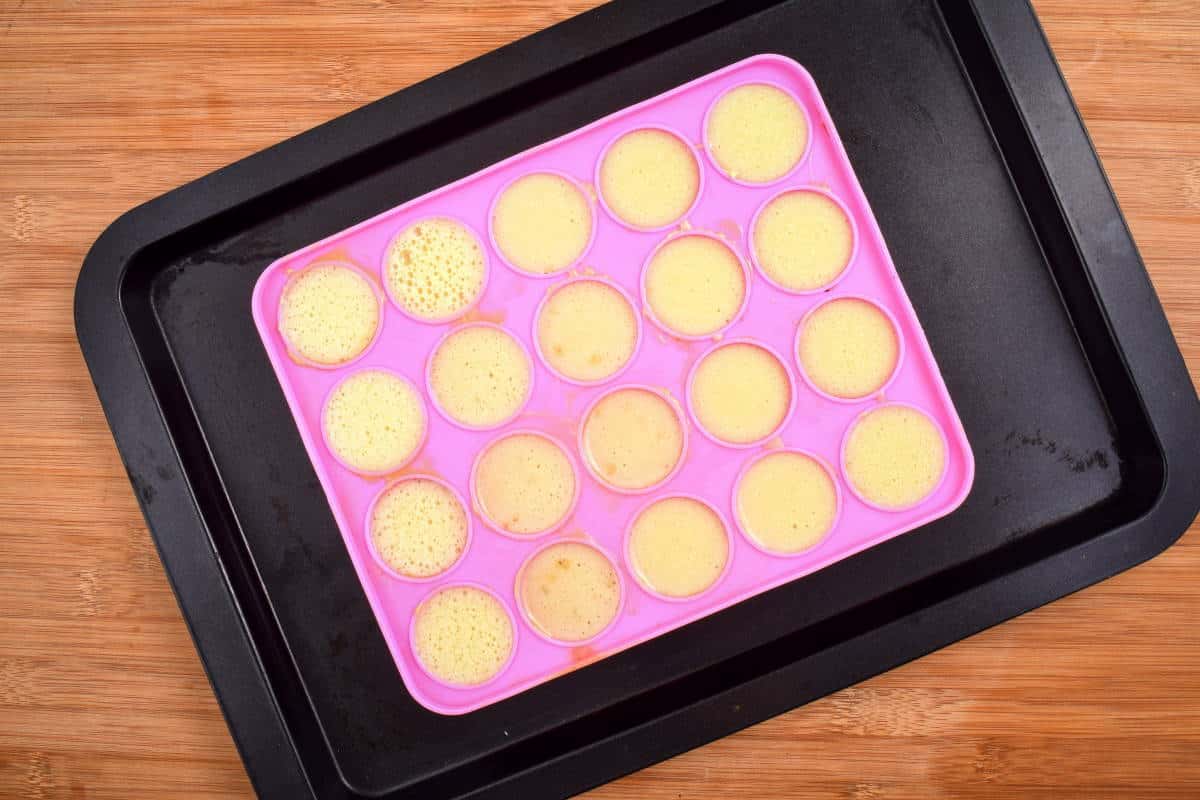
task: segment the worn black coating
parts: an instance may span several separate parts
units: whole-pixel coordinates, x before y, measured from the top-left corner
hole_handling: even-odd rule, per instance
[[[1123,220],[1031,10],[1024,3],[943,0],[643,3],[629,0],[600,8],[383,100],[165,195],[121,217],[99,238],[83,265],[75,298],[78,335],[119,448],[196,642],[255,786],[264,797],[557,797],[581,790],[715,738],[886,669],[1131,566],[1161,551],[1182,533],[1200,505],[1200,406]],[[459,717],[434,715],[408,697],[368,606],[250,318],[250,294],[260,272],[277,257],[540,142],[752,54],[788,54],[811,71],[834,118],[958,408],[978,462],[974,490],[955,514],[829,568],[483,710]]]

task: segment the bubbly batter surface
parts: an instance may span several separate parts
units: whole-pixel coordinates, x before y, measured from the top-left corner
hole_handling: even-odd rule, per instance
[[[453,586],[437,591],[420,605],[414,615],[413,645],[416,657],[430,674],[448,683],[466,686],[480,685],[495,677],[507,663],[515,643],[515,633],[512,621],[501,603],[488,593],[471,586]]]
[[[365,473],[380,473],[400,468],[412,458],[424,440],[427,426],[427,417],[423,399],[418,391],[410,382],[384,370],[366,369],[353,374],[338,384],[330,394],[323,409],[322,421],[326,442],[337,457],[350,468]]]
[[[362,354],[373,341],[381,321],[379,298],[367,278],[351,267],[333,262],[315,264],[293,275],[288,281],[281,295],[278,310],[278,329],[290,348],[296,355],[322,366],[334,366],[348,362]]]
[[[444,218],[431,218],[412,224],[393,240],[387,252],[385,278],[390,295],[398,306],[417,319],[434,322],[456,318],[474,306],[483,291],[486,275],[486,263],[483,249],[473,233],[459,222]]]
[[[403,480],[391,486],[377,501],[371,514],[370,533],[376,552],[385,563],[399,574],[415,578],[428,578],[446,571],[457,562],[467,546],[468,534],[468,519],[466,511],[453,492],[439,482],[427,478],[415,477]]]

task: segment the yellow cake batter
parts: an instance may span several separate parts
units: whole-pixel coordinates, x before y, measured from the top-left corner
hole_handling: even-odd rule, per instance
[[[531,388],[532,372],[528,357],[519,342],[510,334],[497,326],[478,324],[464,327],[450,334],[439,344],[431,357],[429,372],[430,388],[440,407],[449,417],[463,425],[474,428],[487,428],[499,426],[517,414],[525,404]]]
[[[600,191],[609,210],[622,221],[634,227],[649,229],[665,227],[679,221],[693,205],[700,189],[700,169],[691,146],[674,135],[660,129],[639,129],[626,134],[614,142],[605,154],[599,170]]]
[[[444,218],[431,218],[412,224],[398,235],[389,246],[386,258],[385,278],[390,295],[399,307],[417,319],[429,322],[445,321],[462,315],[477,302],[483,290],[486,277],[486,262],[483,248],[471,231],[459,222]]]
[[[685,432],[679,416],[672,404],[658,394],[645,389],[630,387],[616,390],[602,398],[592,409],[584,421],[582,431],[583,456],[589,468],[598,479],[614,487],[629,491],[645,490],[660,484],[673,472],[682,457]]]
[[[494,678],[507,664],[515,643],[515,630],[511,619],[502,604],[489,593],[471,586],[452,586],[438,591],[423,601],[414,613],[413,646],[416,657],[430,674],[447,683],[466,686],[480,685]]]
[[[617,615],[620,603],[620,582],[615,568],[609,559],[593,547],[579,542],[562,542],[550,546],[535,554],[523,567],[518,576],[518,593],[522,606],[532,625],[550,638],[564,642],[578,642],[592,638],[607,628]]]
[[[327,444],[336,456],[349,468],[365,473],[380,473],[398,469],[412,458],[424,440],[427,424],[424,402],[416,388],[406,380],[383,370],[367,369],[353,374],[336,386],[327,399],[322,414],[322,424]]]
[[[376,552],[386,564],[399,574],[414,578],[428,578],[445,572],[459,560],[467,546],[468,534],[468,519],[466,510],[453,492],[440,482],[422,477],[404,479],[388,488],[374,505],[370,522],[370,534]]]
[[[690,401],[692,410],[703,429],[720,441],[736,445],[745,445],[759,441],[771,435],[783,424],[791,404],[791,387],[786,369],[779,359],[763,347],[748,342],[734,342],[715,349],[702,358],[695,370],[690,387]]]
[[[743,475],[735,490],[735,513],[743,532],[763,549],[780,554],[794,554],[810,549],[824,538],[835,522],[838,508],[835,484],[825,467],[809,456],[791,451],[779,451],[759,458]]]
[[[647,588],[660,594],[676,598],[692,597],[703,592],[713,585],[722,574],[729,557],[728,534],[719,516],[705,504],[692,498],[670,497],[655,502],[640,513],[631,527],[628,551],[633,571]]]
[[[854,399],[866,397],[880,390],[893,374],[899,359],[899,337],[889,318],[876,305],[857,298],[840,298],[821,305],[808,315],[799,333],[797,351],[799,362],[808,379],[820,390],[836,397]]]
[[[561,375],[573,380],[588,383],[601,382],[615,375],[632,359],[638,340],[638,320],[635,310],[619,291],[601,279],[575,280],[551,291],[537,318],[536,333],[540,352],[550,367]]]
[[[774,199],[758,214],[752,233],[754,252],[758,265],[767,277],[786,290],[796,292],[809,292],[823,288],[838,278],[848,266],[853,252],[854,236],[849,218],[839,205],[823,194],[813,191],[797,190],[784,193]]]
[[[294,354],[322,366],[336,366],[350,361],[362,354],[373,341],[380,324],[381,310],[378,296],[368,279],[354,268],[333,262],[319,262],[290,277],[281,294],[278,309],[278,329]]]
[[[571,462],[562,446],[548,437],[530,433],[517,433],[505,436],[488,445],[479,458],[473,473],[473,490],[481,515],[498,529],[518,535],[536,535],[557,526],[571,510],[576,493],[577,479]]]
[[[534,173],[518,179],[505,188],[497,200],[492,215],[492,234],[498,249],[510,264],[523,271],[537,275],[546,275],[566,269],[582,256],[590,241],[594,224],[591,206],[587,197],[577,185],[561,176],[548,173]]]
[[[647,265],[644,283],[647,303],[655,318],[673,332],[683,336],[698,337],[712,335],[729,325],[738,314],[745,299],[747,290],[744,271],[741,262],[729,246],[717,239],[703,235],[684,235],[666,242],[653,255]]]
[[[785,176],[801,161],[808,143],[809,133],[806,117],[796,101],[784,91],[766,84],[747,84],[731,90],[719,98],[712,108],[707,120],[706,139],[711,155],[721,170],[734,179],[750,183],[769,183]]]
[[[848,481],[864,499],[885,509],[900,510],[915,505],[932,493],[940,482],[946,466],[945,443],[935,423],[923,413],[907,406],[887,405],[865,413],[854,424],[844,447],[844,467]]]

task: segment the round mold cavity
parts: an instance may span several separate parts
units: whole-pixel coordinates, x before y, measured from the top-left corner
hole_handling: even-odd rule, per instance
[[[380,271],[381,281],[391,305],[405,317],[421,324],[434,325],[444,324],[462,317],[478,306],[489,285],[491,269],[490,259],[482,238],[474,226],[461,218],[451,214],[431,214],[409,222],[390,238],[381,260]],[[405,308],[393,293],[388,278],[388,262],[392,248],[401,236],[417,225],[438,220],[448,221],[463,228],[472,238],[480,250],[483,261],[483,274],[479,289],[474,299],[460,310],[437,318],[429,318],[416,315]]]
[[[594,183],[599,204],[611,219],[629,230],[642,233],[664,231],[678,224],[693,214],[704,194],[706,178],[703,166],[696,154],[695,149],[685,136],[675,128],[658,124],[642,124],[628,128],[613,136],[606,144],[596,161],[594,171]],[[686,210],[676,218],[664,224],[653,226],[639,226],[622,218],[609,206],[602,189],[601,174],[602,166],[611,148],[624,136],[644,130],[660,131],[673,137],[690,153],[698,174],[698,182],[695,196]]]
[[[515,601],[522,618],[530,630],[541,639],[551,644],[564,647],[583,647],[593,643],[612,630],[621,618],[625,608],[626,596],[625,580],[615,559],[599,546],[591,542],[572,538],[567,539],[559,538],[544,542],[526,557],[517,571],[514,581],[514,593]],[[617,579],[618,595],[617,605],[612,618],[605,626],[588,638],[579,640],[568,640],[558,639],[543,631],[524,606],[522,584],[525,570],[534,559],[548,549],[565,544],[574,544],[589,548],[599,554],[610,566]]]
[[[583,276],[572,278],[550,288],[539,302],[534,312],[531,335],[534,350],[543,366],[558,379],[570,384],[583,387],[599,386],[617,379],[621,375],[629,369],[640,350],[643,336],[643,323],[637,307],[627,291],[617,283],[598,276]],[[558,292],[567,288],[582,283],[594,283],[616,291],[627,303],[636,327],[635,341],[632,352],[626,363],[610,375],[600,379],[589,381],[574,379],[562,373],[553,366],[543,352],[538,334],[539,322],[542,314],[551,297]]]
[[[730,572],[734,558],[734,543],[729,522],[725,514],[715,506],[698,495],[686,493],[668,493],[651,500],[639,508],[627,524],[623,537],[623,555],[628,569],[638,586],[648,594],[660,600],[678,604],[693,602],[704,598],[717,588]],[[655,589],[642,577],[631,552],[633,527],[641,515],[657,503],[674,499],[678,499],[694,501],[702,505],[714,514],[720,522],[724,531],[727,545],[727,553],[724,565],[712,583],[698,593],[686,596],[675,596],[662,593]]]
[[[474,508],[489,529],[515,540],[522,541],[530,541],[544,537],[561,529],[570,519],[578,504],[582,486],[582,476],[575,458],[564,444],[554,437],[544,432],[531,429],[518,429],[501,435],[484,445],[473,460],[469,480],[470,491]],[[564,455],[571,469],[574,485],[572,497],[566,510],[558,520],[547,528],[528,534],[514,533],[497,524],[487,513],[477,491],[477,477],[481,462],[485,454],[494,446],[503,441],[518,436],[532,436],[545,440],[554,446]]]
[[[476,431],[494,430],[507,424],[521,414],[527,406],[534,390],[534,368],[527,344],[511,331],[495,323],[481,321],[455,327],[440,338],[431,351],[426,361],[425,372],[425,380],[426,390],[431,404],[446,421],[463,430]],[[434,357],[442,346],[452,337],[464,331],[476,328],[489,328],[500,332],[507,336],[519,346],[528,370],[529,380],[525,395],[521,403],[511,415],[496,423],[484,425],[473,425],[456,419],[442,406],[433,387],[432,376],[432,368]]]
[[[500,261],[520,276],[536,279],[550,278],[561,275],[576,267],[586,258],[595,242],[598,226],[598,217],[595,200],[590,192],[577,180],[564,172],[553,169],[536,169],[516,176],[506,181],[490,202],[487,213],[488,240]],[[522,268],[510,261],[496,240],[493,222],[497,205],[503,194],[518,181],[534,175],[549,175],[563,179],[573,186],[584,198],[590,216],[591,228],[587,242],[582,250],[574,260],[565,266],[546,273],[533,272]]]
[[[689,426],[680,405],[671,394],[664,389],[643,384],[623,384],[611,388],[598,396],[589,404],[581,416],[577,438],[577,444],[583,464],[589,475],[605,488],[623,495],[640,495],[652,492],[662,487],[675,477],[687,459],[689,440]],[[603,478],[591,462],[586,441],[586,425],[591,414],[598,404],[609,396],[625,390],[636,390],[648,392],[662,399],[672,410],[680,427],[682,439],[679,456],[673,468],[659,481],[646,487],[634,488],[622,487],[611,483]]]
[[[833,402],[849,404],[862,402],[885,392],[893,383],[900,373],[906,353],[906,344],[895,315],[882,304],[863,295],[842,295],[823,300],[806,312],[798,326],[793,341],[793,354],[798,373],[810,389],[823,398]],[[897,356],[891,372],[886,380],[876,389],[865,395],[854,397],[845,397],[831,394],[818,387],[808,374],[800,357],[799,348],[801,339],[805,326],[816,312],[827,305],[841,300],[851,300],[864,302],[882,313],[889,323],[897,343]]]
[[[702,143],[709,162],[722,177],[738,185],[753,188],[763,188],[777,185],[792,176],[807,162],[812,151],[814,136],[812,118],[805,105],[794,92],[780,84],[769,80],[754,79],[740,82],[721,91],[707,106],[702,121]],[[806,142],[802,153],[797,161],[788,171],[776,178],[763,182],[746,181],[732,176],[719,164],[713,155],[709,139],[709,121],[714,108],[725,96],[738,89],[755,85],[767,86],[778,90],[789,97],[797,106],[806,124]]]
[[[515,658],[519,645],[519,633],[515,615],[510,604],[496,592],[489,587],[473,581],[462,581],[441,586],[428,594],[417,606],[412,615],[413,621],[419,615],[424,604],[435,595],[451,589],[468,588],[478,590],[492,597],[504,611],[508,619],[512,632],[512,645],[507,659],[499,669],[486,681],[476,684],[463,684],[447,681],[433,674],[417,654],[416,641],[416,624],[409,624],[409,647],[415,661],[423,675],[441,686],[456,690],[470,690],[479,689],[490,685],[500,678],[510,667]]]
[[[363,528],[367,548],[376,565],[394,579],[409,583],[427,583],[444,578],[461,565],[471,548],[474,534],[474,526],[469,507],[456,487],[441,478],[432,475],[414,473],[390,482],[371,500],[364,518]],[[438,485],[447,490],[455,499],[463,510],[466,521],[466,535],[462,550],[454,562],[440,572],[429,576],[412,576],[399,572],[386,562],[376,548],[372,529],[374,513],[380,500],[399,485],[416,480],[427,481]]]
[[[373,348],[378,341],[384,326],[385,294],[378,280],[362,267],[348,260],[336,259],[318,259],[289,275],[276,303],[276,329],[290,358],[300,365],[317,369],[328,370],[341,369],[352,365],[364,358]],[[366,346],[356,355],[344,361],[333,363],[317,362],[305,356],[296,350],[287,336],[283,334],[278,322],[278,307],[290,286],[311,269],[330,266],[348,269],[362,278],[371,289],[376,299],[378,318],[374,334]]]
[[[844,433],[839,446],[839,465],[842,478],[852,494],[865,505],[876,510],[891,513],[904,512],[918,507],[935,496],[944,484],[949,471],[950,453],[948,439],[942,426],[931,414],[915,404],[899,401],[891,401],[874,406],[863,411],[854,418]],[[850,478],[846,465],[846,450],[850,436],[857,425],[867,416],[875,412],[889,407],[900,407],[907,408],[925,417],[932,425],[939,436],[943,449],[944,457],[942,470],[938,480],[926,494],[914,503],[899,507],[881,505],[863,496]]]
[[[793,447],[785,447],[765,451],[754,456],[741,467],[734,482],[731,494],[731,504],[734,520],[743,539],[760,552],[776,558],[794,558],[810,554],[828,541],[837,529],[842,517],[844,506],[844,497],[842,487],[837,475],[829,463],[822,457],[811,451]],[[779,551],[768,548],[750,533],[739,510],[738,496],[743,479],[755,465],[767,458],[779,454],[792,454],[810,459],[824,471],[834,488],[835,500],[835,512],[828,529],[811,545],[801,550],[790,552]]]
[[[686,401],[688,413],[692,422],[703,435],[711,441],[724,447],[739,449],[747,449],[763,445],[782,431],[792,417],[796,404],[797,387],[785,360],[776,349],[762,341],[748,337],[740,337],[720,342],[707,349],[694,363],[688,373],[686,384]],[[749,442],[741,443],[727,441],[708,431],[701,422],[694,408],[693,396],[693,384],[700,365],[712,354],[719,350],[734,345],[747,345],[757,347],[774,357],[782,369],[787,380],[789,399],[786,411],[777,426],[764,436]]]
[[[405,467],[412,462],[424,447],[428,439],[429,425],[429,412],[424,397],[416,384],[405,376],[385,367],[363,367],[342,378],[328,390],[322,401],[319,425],[323,445],[336,462],[353,473],[368,477],[377,477],[391,474]],[[334,393],[348,381],[366,372],[379,372],[390,376],[406,384],[415,394],[421,405],[423,430],[419,441],[407,458],[393,466],[378,470],[364,470],[348,463],[339,455],[330,442],[325,422],[326,409]]]
[[[860,246],[860,234],[856,220],[843,200],[828,190],[816,186],[807,185],[785,188],[776,192],[766,199],[755,211],[746,230],[746,248],[758,274],[771,286],[785,293],[800,296],[818,294],[829,290],[845,279],[856,262]],[[851,249],[845,264],[841,270],[833,279],[822,285],[809,289],[798,290],[787,287],[779,283],[769,275],[762,265],[756,250],[754,239],[759,219],[764,210],[776,200],[790,193],[809,193],[822,196],[834,203],[841,211],[847,220],[851,235]]]
[[[653,249],[644,260],[641,268],[639,280],[642,303],[647,315],[656,326],[665,333],[681,340],[698,341],[720,337],[743,317],[749,302],[752,282],[751,271],[746,261],[727,240],[711,232],[695,230],[668,236]],[[744,291],[742,301],[738,309],[729,322],[712,332],[696,335],[684,334],[676,331],[659,319],[648,299],[646,283],[650,265],[662,249],[674,242],[689,237],[701,237],[709,239],[726,248],[738,263],[742,270]]]

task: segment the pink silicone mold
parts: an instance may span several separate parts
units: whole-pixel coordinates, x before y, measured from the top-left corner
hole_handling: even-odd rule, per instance
[[[458,714],[480,708],[834,563],[950,512],[965,499],[975,472],[970,447],[920,326],[896,273],[886,246],[814,81],[800,65],[781,56],[759,55],[732,65],[505,160],[295,252],[266,268],[252,297],[254,319],[353,563],[405,685],[416,700],[437,713]],[[705,112],[721,93],[740,83],[773,83],[796,97],[810,120],[809,152],[787,177],[768,186],[746,185],[725,178],[706,155],[698,157],[702,190],[677,230],[718,234],[749,264],[752,219],[767,199],[782,191],[815,188],[835,198],[847,212],[855,232],[854,257],[836,281],[817,294],[784,293],[752,269],[745,312],[720,336],[704,341],[685,340],[650,327],[620,378],[589,386],[562,381],[536,357],[532,392],[522,412],[497,430],[475,431],[452,423],[439,413],[427,413],[427,442],[404,472],[435,476],[470,498],[470,471],[478,453],[497,437],[519,429],[543,432],[573,451],[573,461],[582,464],[578,438],[581,416],[600,395],[619,386],[640,386],[672,396],[685,421],[686,447],[675,473],[659,487],[638,493],[617,492],[578,469],[579,495],[574,513],[554,532],[530,538],[495,533],[470,506],[475,531],[468,549],[454,569],[426,583],[395,578],[373,558],[365,523],[369,507],[384,486],[381,478],[357,475],[337,462],[322,441],[320,408],[331,387],[350,372],[375,367],[419,377],[437,341],[462,325],[416,323],[387,303],[376,342],[349,367],[317,368],[294,361],[277,329],[277,307],[289,274],[325,257],[351,262],[380,282],[384,254],[391,239],[411,222],[430,216],[452,216],[478,231],[489,229],[489,213],[497,193],[514,178],[539,170],[593,177],[602,152],[616,136],[641,127],[665,127],[689,142],[702,142]],[[904,402],[929,414],[946,437],[946,468],[939,487],[913,509],[883,510],[861,501],[838,468],[831,471],[842,501],[837,523],[824,539],[809,550],[785,557],[759,550],[745,535],[733,535],[727,572],[710,590],[692,599],[667,601],[641,588],[623,557],[625,534],[634,515],[656,499],[680,493],[702,499],[734,525],[733,486],[747,463],[769,449],[794,448],[840,467],[842,440],[857,416],[886,402]],[[696,433],[682,408],[689,371],[715,338],[722,342],[748,338],[779,353],[792,383],[792,411],[778,432],[760,445],[735,450]],[[904,353],[886,390],[852,403],[822,397],[800,378],[793,349],[798,324],[823,299],[842,296],[866,297],[892,315]],[[515,579],[522,564],[540,547],[565,539],[589,542],[612,556],[624,588],[622,609],[610,627],[590,642],[567,645],[546,640],[516,613]],[[413,613],[423,598],[445,586],[465,583],[482,587],[497,596],[513,616],[516,634],[512,660],[499,675],[483,686],[449,686],[428,676],[413,654],[409,632]],[[639,299],[642,264],[665,235],[632,229],[606,213],[596,213],[586,271]],[[533,319],[544,295],[560,283],[506,269],[491,269],[485,292],[467,321],[499,324],[534,353]],[[489,239],[483,240],[490,263],[500,258]]]

